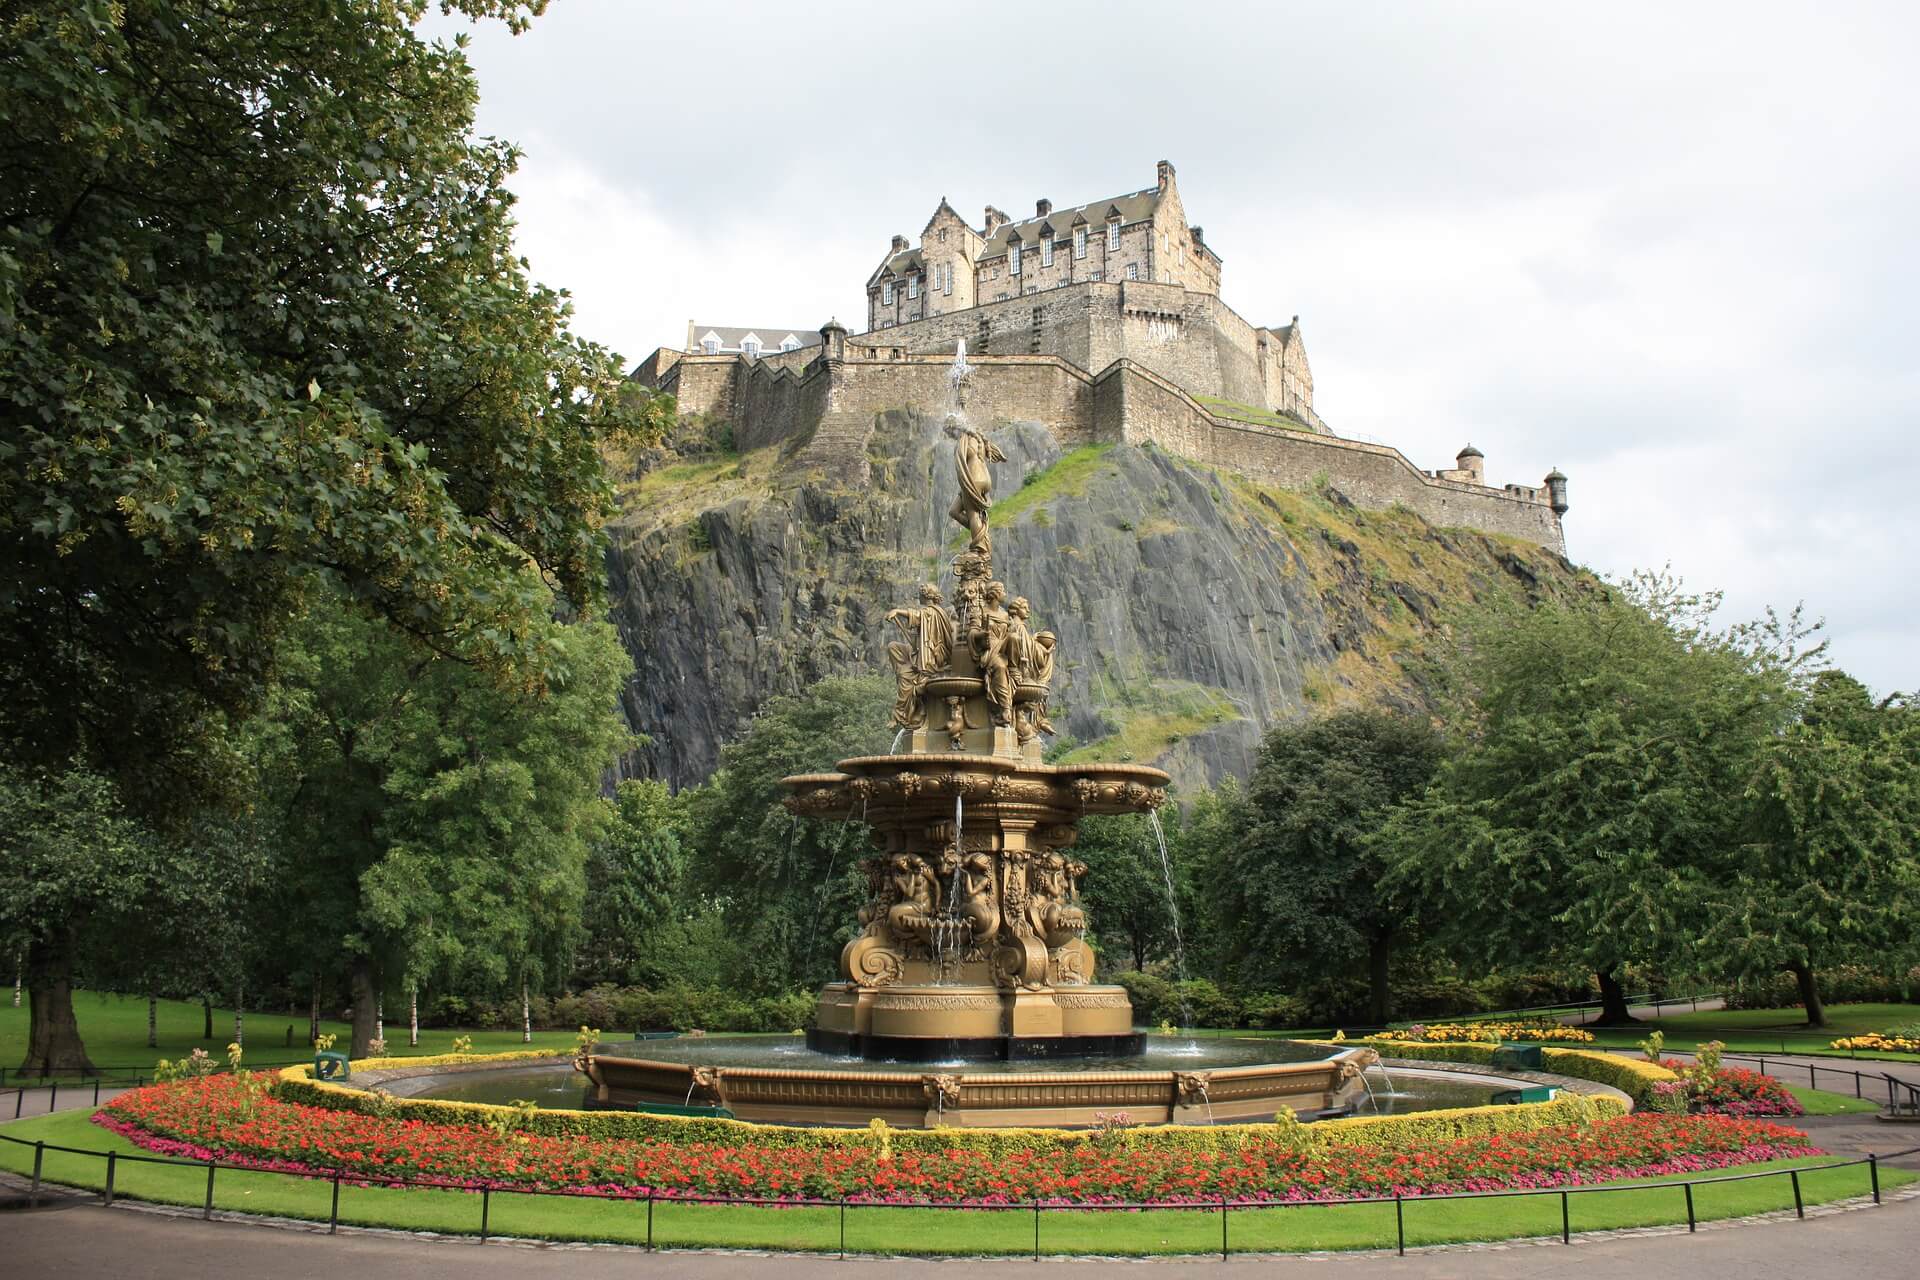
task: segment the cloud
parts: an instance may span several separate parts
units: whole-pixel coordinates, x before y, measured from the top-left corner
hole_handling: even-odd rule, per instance
[[[1920,475],[1920,384],[1908,318],[1920,281],[1920,91],[1906,52],[1920,45],[1920,10],[1900,5],[1723,4],[1580,10],[1526,3],[1466,3],[1438,8],[1317,3],[978,5],[955,11],[875,4],[672,6],[568,0],[516,39],[482,24],[471,49],[481,81],[480,127],[522,143],[521,243],[540,277],[573,290],[581,330],[632,357],[684,339],[686,321],[816,326],[832,314],[858,327],[863,281],[895,232],[914,236],[941,195],[973,218],[988,201],[1017,213],[1041,195],[1067,205],[1151,184],[1155,159],[1175,160],[1188,210],[1226,260],[1226,300],[1259,324],[1302,315],[1322,412],[1340,432],[1395,444],[1422,466],[1442,465],[1469,439],[1486,451],[1493,480],[1534,483],[1553,464],[1571,475],[1570,550],[1604,572],[1670,563],[1697,588],[1725,588],[1733,617],[1801,602],[1829,619],[1835,660],[1882,690],[1920,686],[1920,616],[1907,559],[1920,537],[1911,491]]]

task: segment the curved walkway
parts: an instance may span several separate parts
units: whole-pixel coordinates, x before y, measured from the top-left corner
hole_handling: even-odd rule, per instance
[[[329,1236],[314,1230],[192,1218],[125,1208],[106,1209],[72,1200],[57,1206],[0,1215],[0,1243],[10,1274],[65,1280],[106,1276],[189,1280],[212,1274],[266,1274],[285,1280],[336,1280],[343,1275],[391,1274],[426,1280],[523,1280],[527,1277],[602,1280],[671,1276],[715,1280],[762,1276],[773,1265],[789,1280],[851,1280],[954,1276],[956,1262],[751,1253],[646,1253],[627,1247],[489,1244],[359,1231]],[[1575,1246],[1533,1242],[1417,1251],[1404,1259],[1382,1254],[1236,1257],[1230,1261],[1187,1259],[1137,1263],[1161,1274],[1204,1276],[1324,1275],[1424,1280],[1458,1277],[1641,1280],[1653,1273],[1739,1275],[1745,1280],[1799,1280],[1821,1274],[1879,1277],[1909,1274],[1920,1229],[1920,1196],[1874,1208],[1705,1229],[1696,1235],[1666,1230],[1577,1239]],[[956,1260],[960,1266],[990,1264],[996,1272],[1071,1263],[1071,1258],[1030,1261],[997,1258]],[[1119,1265],[1112,1260],[1087,1260],[1095,1266]]]

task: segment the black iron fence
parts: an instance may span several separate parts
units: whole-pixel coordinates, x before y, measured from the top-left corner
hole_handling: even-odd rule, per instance
[[[1797,1217],[1807,1216],[1801,1175],[1836,1169],[1866,1166],[1872,1204],[1881,1205],[1880,1161],[1920,1153],[1920,1147],[1809,1166],[1663,1182],[1604,1186],[1291,1200],[1218,1199],[1211,1201],[1171,1203],[1137,1202],[1090,1205],[1046,1202],[998,1203],[670,1195],[612,1195],[590,1192],[480,1186],[442,1179],[389,1177],[340,1170],[298,1175],[211,1160],[202,1161],[76,1148],[0,1134],[1,1141],[34,1150],[28,1206],[36,1206],[42,1193],[44,1159],[48,1152],[96,1158],[106,1162],[99,1204],[110,1207],[120,1197],[115,1184],[120,1165],[132,1163],[191,1168],[206,1171],[201,1217],[213,1217],[217,1175],[221,1172],[303,1178],[331,1184],[328,1230],[336,1233],[341,1225],[340,1194],[342,1186],[416,1188],[464,1192],[478,1197],[477,1237],[484,1244],[492,1235],[492,1203],[495,1196],[550,1197],[629,1202],[645,1214],[644,1247],[655,1248],[654,1219],[657,1204],[838,1210],[838,1254],[847,1257],[846,1228],[848,1214],[891,1209],[955,1210],[1032,1215],[1034,1258],[1042,1257],[1042,1219],[1047,1215],[1154,1211],[1218,1214],[1220,1230],[1219,1254],[1224,1260],[1233,1253],[1229,1222],[1234,1212],[1354,1206],[1393,1207],[1395,1246],[1402,1256],[1407,1250],[1406,1205],[1475,1200],[1558,1197],[1561,1242],[1573,1243],[1573,1198],[1630,1192],[1669,1191],[1679,1195],[1688,1232],[1697,1231],[1696,1187],[1771,1179],[1788,1180]]]

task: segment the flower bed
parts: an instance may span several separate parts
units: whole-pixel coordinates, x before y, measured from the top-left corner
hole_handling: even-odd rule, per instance
[[[1592,1043],[1596,1040],[1591,1032],[1552,1021],[1501,1021],[1497,1022],[1418,1024],[1406,1028],[1383,1031],[1369,1038],[1373,1040],[1412,1043],[1483,1043],[1527,1041],[1534,1042]]]
[[[1882,1033],[1878,1032],[1833,1040],[1829,1046],[1835,1049],[1872,1052],[1895,1052],[1920,1054],[1920,1034],[1910,1035],[1900,1034],[1907,1029],[1902,1028],[1892,1032]]]
[[[1716,1057],[1709,1072],[1671,1058],[1661,1064],[1684,1078],[1669,1086],[1682,1100],[1685,1107],[1697,1114],[1743,1117],[1801,1116],[1805,1114],[1803,1107],[1781,1081],[1760,1072],[1721,1064]]]
[[[1578,1185],[1629,1177],[1712,1170],[1762,1160],[1818,1153],[1798,1131],[1756,1120],[1638,1115],[1509,1135],[1387,1143],[1323,1142],[1299,1125],[1244,1126],[1239,1145],[1207,1151],[1126,1144],[1096,1132],[1053,1146],[990,1150],[960,1144],[964,1131],[933,1131],[928,1137],[954,1145],[898,1150],[899,1133],[880,1126],[832,1146],[695,1143],[576,1137],[398,1120],[265,1098],[249,1102],[231,1080],[219,1077],[129,1091],[101,1110],[97,1122],[151,1151],[198,1160],[217,1159],[289,1173],[345,1172],[365,1177],[430,1178],[472,1187],[518,1187],[624,1197],[743,1196],[1001,1204],[1039,1200],[1057,1203],[1264,1201]]]

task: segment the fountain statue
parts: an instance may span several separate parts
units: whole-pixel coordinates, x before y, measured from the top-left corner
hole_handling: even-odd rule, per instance
[[[920,605],[887,613],[902,636],[886,649],[898,683],[892,723],[910,737],[906,751],[841,761],[837,772],[784,778],[793,813],[818,818],[866,822],[877,850],[866,864],[871,899],[858,913],[859,932],[842,950],[839,979],[823,989],[809,1043],[820,1050],[892,1058],[1036,1057],[1124,1053],[1139,1047],[1125,988],[1097,984],[1080,888],[1088,869],[1068,854],[1084,814],[1147,812],[1165,802],[1166,773],[1129,764],[1047,765],[1041,741],[1054,730],[1046,712],[1058,647],[1053,632],[1033,629],[1030,604],[995,577],[990,522],[993,463],[1006,460],[1000,449],[966,421],[958,399],[966,381],[963,351],[955,363],[956,410],[944,429],[954,443],[956,494],[949,515],[969,536],[952,566],[956,583],[952,612],[932,583],[919,589]]]

